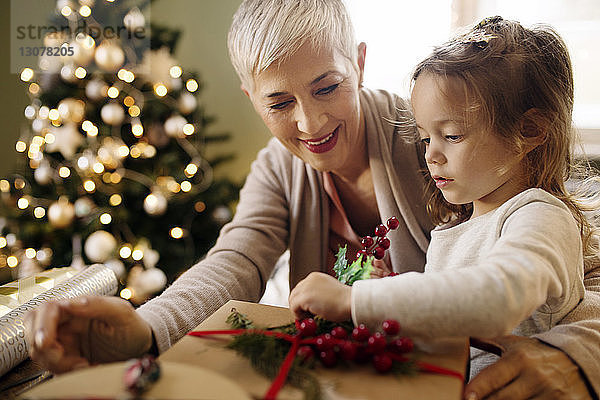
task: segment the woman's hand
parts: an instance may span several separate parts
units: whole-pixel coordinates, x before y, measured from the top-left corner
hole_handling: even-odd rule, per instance
[[[55,373],[60,373],[92,364],[124,360],[141,355],[150,349],[152,342],[152,331],[148,324],[139,316],[128,302],[116,297],[103,297],[85,296],[70,300],[52,301],[41,305],[27,314],[25,318],[25,336],[31,358]]]
[[[320,316],[331,321],[345,321],[351,319],[351,287],[341,283],[332,276],[319,272],[311,272],[304,280],[300,281],[290,293],[289,300],[290,308],[296,318],[301,319],[311,314]]]
[[[567,399],[572,400],[591,399],[590,395],[579,369],[567,355],[560,350],[544,344],[536,339],[509,335],[492,340],[494,344],[502,350],[502,356],[498,361],[483,370],[469,382],[464,391],[465,399],[471,400],[480,399],[499,400],[543,399],[554,400]]]

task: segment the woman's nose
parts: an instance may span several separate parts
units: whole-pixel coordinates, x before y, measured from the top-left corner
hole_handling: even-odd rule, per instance
[[[317,104],[309,103],[299,103],[296,109],[296,115],[295,115],[298,131],[311,135],[320,133],[321,129],[327,122],[327,117],[322,107]]]

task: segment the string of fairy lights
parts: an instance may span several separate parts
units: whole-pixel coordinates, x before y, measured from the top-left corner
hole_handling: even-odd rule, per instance
[[[57,187],[76,177],[85,194],[104,193],[108,195],[108,206],[100,206],[84,195],[72,201],[64,194],[53,200],[34,196],[29,189],[27,180],[21,176],[0,180],[0,195],[8,196],[13,192],[22,193],[15,203],[19,210],[30,213],[37,220],[47,219],[54,228],[67,228],[77,217],[89,223],[95,217],[102,227],[112,224],[116,210],[124,204],[122,195],[114,187],[126,178],[148,188],[142,207],[148,215],[163,215],[170,197],[180,193],[199,192],[207,188],[212,179],[212,168],[190,140],[199,129],[198,123],[187,118],[199,107],[194,93],[200,85],[172,59],[168,49],[146,50],[142,60],[136,60],[130,49],[115,41],[105,39],[98,43],[89,34],[79,32],[74,38],[57,33],[49,33],[44,39],[45,46],[69,46],[75,49],[73,57],[60,57],[60,63],[48,57],[39,59],[39,73],[28,67],[21,70],[20,79],[26,84],[31,103],[25,107],[24,115],[30,122],[30,131],[16,142],[15,150],[26,155],[35,180],[40,186],[55,183]],[[141,293],[161,290],[167,281],[164,273],[155,267],[159,256],[146,239],[138,239],[127,229],[123,229],[118,240],[107,230],[100,229],[87,237],[84,247],[76,234],[73,239],[73,264],[81,258],[76,249],[83,250],[90,261],[104,263],[114,269],[118,276],[125,274],[124,261],[144,263],[130,269],[121,297],[129,299]],[[169,175],[152,178],[124,166],[126,159],[151,159],[157,155],[157,146],[174,139],[189,157],[179,180]],[[16,234],[9,233],[0,237],[0,267],[21,268],[28,259],[46,267],[52,260],[51,248],[20,248]],[[55,73],[67,83],[85,85],[85,98],[64,98],[52,109],[39,100],[43,90],[43,73]],[[88,24],[99,24],[93,18],[95,1],[90,0],[58,0],[56,10],[73,25],[83,18]],[[148,127],[142,123],[144,109],[151,95],[177,110],[162,124],[153,121]],[[144,15],[135,7],[123,19],[128,30],[145,26]],[[86,106],[91,103],[103,104],[100,109],[101,123],[86,119]],[[170,226],[169,236],[176,240],[184,238],[188,232],[185,226]],[[135,142],[128,146],[121,137],[123,125],[128,125]],[[201,200],[194,204],[194,211],[201,214],[207,207]],[[153,91],[141,91],[140,86],[149,82]],[[63,156],[58,158],[48,154],[57,152]],[[104,0],[108,5],[114,1]]]

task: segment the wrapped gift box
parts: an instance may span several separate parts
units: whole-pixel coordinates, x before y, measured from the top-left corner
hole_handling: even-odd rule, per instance
[[[332,398],[376,400],[381,399],[448,399],[457,400],[462,398],[463,382],[454,377],[424,373],[408,376],[395,376],[391,374],[379,374],[369,365],[353,367],[349,369],[340,367],[328,369],[318,366],[315,372],[321,382],[323,390]],[[271,383],[268,379],[254,370],[247,359],[224,347],[225,343],[221,340],[186,336],[167,351],[159,357],[159,361],[182,363],[207,368],[233,380],[248,392],[252,398],[263,398]],[[293,320],[289,309],[237,301],[229,301],[195,329],[199,331],[226,329],[230,328],[226,323],[226,319],[233,308],[246,315],[258,326],[266,327],[287,324]],[[464,374],[468,360],[468,339],[454,338],[433,340],[422,344],[418,356],[420,360]],[[280,392],[277,398],[281,400],[303,399],[303,392],[286,384]]]
[[[0,377],[29,356],[25,339],[23,320],[24,316],[28,311],[49,300],[71,298],[83,295],[115,295],[118,286],[118,282],[112,270],[100,264],[95,264],[78,273],[71,268],[64,268],[49,270],[24,279],[0,286]]]
[[[63,268],[55,268],[43,271],[34,275],[5,284],[0,287],[0,317],[1,317],[32,299],[36,296],[52,288],[74,276],[77,272],[73,267],[65,267]]]
[[[263,398],[271,382],[252,368],[250,362],[224,346],[228,343],[228,336],[208,337],[201,338],[186,336],[158,358],[161,369],[161,377],[140,398],[157,399],[187,399],[246,400]],[[422,373],[397,377],[392,374],[378,374],[369,366],[327,369],[319,366],[314,372],[321,384],[326,399],[362,400],[395,399],[461,399],[463,383],[455,377]],[[61,375],[26,392],[23,397],[30,399],[82,398],[122,398],[124,394],[123,375],[128,363],[123,362],[96,366]],[[291,322],[292,318],[290,311],[284,308],[230,300],[194,330],[198,331],[228,329],[226,319],[233,308],[246,315],[258,326],[278,326]],[[468,339],[454,338],[424,343],[418,355],[419,359],[464,374],[468,357]],[[303,392],[286,384],[277,396],[278,400],[303,400]]]

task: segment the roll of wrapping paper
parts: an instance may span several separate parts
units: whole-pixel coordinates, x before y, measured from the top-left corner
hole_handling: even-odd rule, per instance
[[[23,320],[26,313],[47,301],[53,300],[73,298],[84,295],[113,295],[117,292],[118,282],[113,270],[100,264],[90,266],[68,280],[40,294],[4,315],[0,317],[0,376],[3,375],[28,357],[28,350],[26,345]]]

